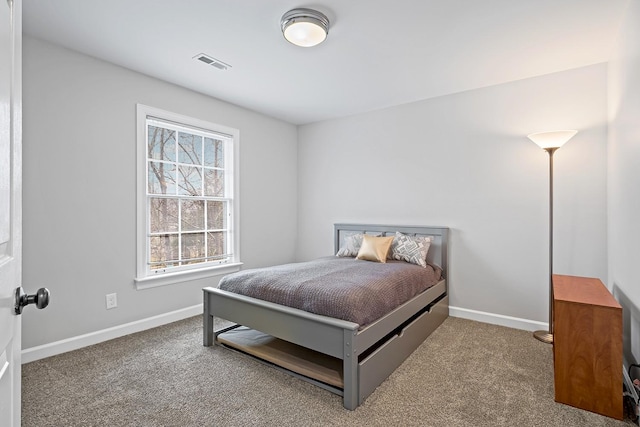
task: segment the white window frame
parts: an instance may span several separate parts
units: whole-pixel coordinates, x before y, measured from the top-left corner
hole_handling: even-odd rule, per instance
[[[137,289],[144,289],[225,274],[239,270],[242,264],[240,260],[239,215],[239,130],[140,104],[136,104],[137,134],[137,224],[136,237],[137,252],[135,285]],[[193,128],[220,135],[230,139],[233,147],[233,160],[232,165],[225,164],[225,170],[232,175],[231,189],[230,218],[228,241],[231,246],[231,257],[222,262],[208,262],[159,270],[153,270],[149,268],[148,232],[149,228],[148,206],[149,200],[147,182],[147,123],[148,119],[156,120],[169,123],[187,128]]]

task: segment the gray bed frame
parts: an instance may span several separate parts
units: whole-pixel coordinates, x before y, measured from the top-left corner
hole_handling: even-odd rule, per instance
[[[386,315],[363,328],[356,323],[314,314],[301,310],[209,287],[204,288],[203,341],[204,346],[216,345],[218,335],[242,325],[307,348],[342,360],[344,387],[341,389],[281,368],[287,372],[342,396],[344,407],[352,411],[363,402],[449,315],[447,282],[448,272],[447,252],[448,240],[448,227],[367,225],[356,224],[335,224],[335,254],[347,235],[357,232],[379,235],[392,235],[397,231],[410,235],[431,236],[432,241],[427,260],[443,269],[443,279],[434,286],[423,292]],[[234,322],[233,326],[214,331],[214,316]]]

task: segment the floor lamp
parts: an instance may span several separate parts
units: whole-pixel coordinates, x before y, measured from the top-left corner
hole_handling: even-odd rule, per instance
[[[527,137],[549,153],[549,158],[549,327],[548,331],[539,330],[534,332],[534,337],[539,340],[546,343],[553,343],[553,288],[552,284],[553,268],[553,156],[554,152],[572,138],[578,132],[575,130],[563,130],[559,131],[541,132],[528,135]]]

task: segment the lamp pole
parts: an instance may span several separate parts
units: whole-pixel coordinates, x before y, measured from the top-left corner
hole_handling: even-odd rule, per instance
[[[547,147],[543,149],[548,152],[549,156],[549,324],[548,331],[539,330],[534,332],[534,337],[539,340],[546,343],[553,343],[553,288],[552,284],[553,268],[553,155],[559,147]]]
[[[528,138],[549,153],[549,277],[549,316],[548,331],[539,330],[533,333],[534,337],[539,340],[546,343],[553,343],[553,252],[553,156],[556,150],[562,146],[576,134],[577,130],[557,130],[559,131],[541,132],[528,135]]]

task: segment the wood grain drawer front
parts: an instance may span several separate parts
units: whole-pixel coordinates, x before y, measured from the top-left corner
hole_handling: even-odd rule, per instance
[[[599,279],[553,275],[554,295],[554,372],[556,401],[618,419],[623,419],[622,393],[622,309]]]

